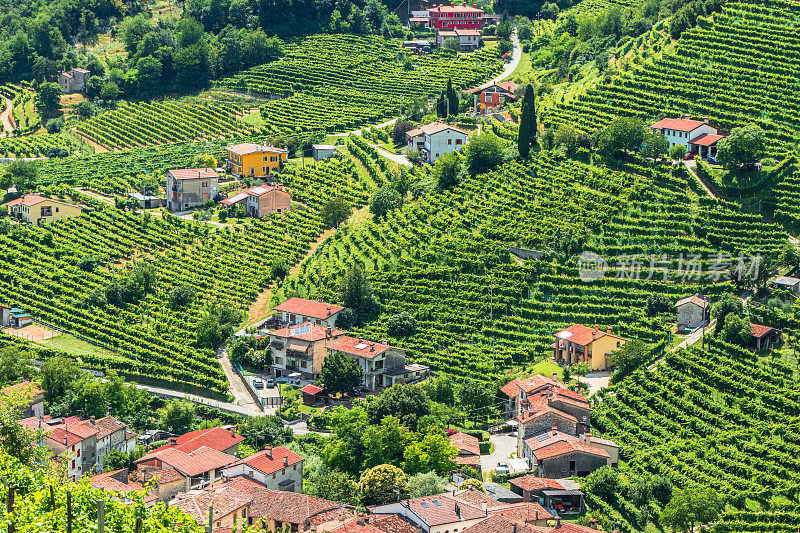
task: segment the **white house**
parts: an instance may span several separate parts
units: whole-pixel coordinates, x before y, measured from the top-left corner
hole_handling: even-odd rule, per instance
[[[319,326],[334,326],[339,313],[346,308],[335,304],[293,297],[276,306],[273,310],[280,313],[283,324],[295,325],[305,322],[310,322]]]
[[[383,387],[390,387],[396,384],[415,381],[428,376],[428,367],[421,365],[406,365],[405,359],[406,351],[389,345],[385,339],[378,342],[347,336],[342,336],[325,346],[330,354],[341,352],[355,359],[363,371],[362,386],[371,389]]]
[[[302,492],[303,458],[297,454],[282,446],[268,447],[223,469],[222,473],[225,478],[233,478],[237,476],[247,476],[265,485],[268,489],[293,492]]]
[[[441,156],[461,149],[467,142],[468,134],[464,131],[456,127],[441,123],[432,123],[407,132],[408,144],[408,149],[416,149],[420,151],[424,162],[433,163]]]
[[[442,47],[448,38],[456,38],[459,42],[461,52],[462,51],[472,51],[478,48],[481,36],[481,31],[476,29],[457,29],[453,30],[442,30],[438,31],[436,39],[437,47]]]
[[[677,144],[683,144],[689,153],[696,153],[703,157],[716,155],[716,145],[719,140],[727,136],[728,132],[710,126],[708,116],[701,121],[691,119],[689,115],[685,115],[681,118],[666,118],[652,125],[651,129],[655,132],[664,135],[671,147]]]

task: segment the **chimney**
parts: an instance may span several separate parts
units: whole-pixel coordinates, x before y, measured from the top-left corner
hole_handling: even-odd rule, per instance
[[[288,456],[285,456],[283,462],[284,466],[288,466]]]
[[[329,325],[326,329],[326,338],[329,339],[332,337],[332,329]]]
[[[537,509],[535,512],[535,520],[538,521],[539,519],[539,512]]]
[[[272,459],[272,447],[270,446],[266,446],[265,449],[265,456],[270,459]]]
[[[704,117],[703,121],[704,121],[705,124],[708,124],[709,122],[709,117]]]
[[[388,344],[388,343],[387,339],[382,339],[381,342],[382,345],[387,346]]]
[[[235,427],[231,427],[230,430],[230,436],[233,438],[235,438]]]
[[[365,525],[365,521],[363,516],[360,512],[357,519],[357,521],[358,525],[363,526]]]
[[[371,346],[370,344],[370,352],[374,352],[375,351],[375,347],[373,343]]]
[[[327,315],[329,318],[331,315],[331,309],[329,305],[326,309]]]
[[[591,529],[597,529],[597,519],[593,518],[591,519],[590,520],[590,525]]]
[[[363,338],[360,337],[357,339],[359,344],[362,344],[363,342]]]
[[[552,435],[557,435],[557,430],[558,432],[557,426],[552,426]]]
[[[460,507],[458,503],[455,503],[455,505],[454,510],[459,519],[461,519],[461,516]]]
[[[611,326],[607,326],[606,332],[607,334],[611,334]]]
[[[686,120],[689,120],[690,119],[690,115],[688,114],[686,114],[682,117]]]
[[[95,416],[91,416],[90,419],[90,423],[91,425],[95,425]]]
[[[597,328],[596,327],[593,331],[592,329],[592,337],[593,341],[595,339],[598,332]]]
[[[484,513],[485,516],[488,516],[488,507],[486,502],[484,502],[481,504],[481,508]]]
[[[175,437],[170,437],[169,441],[169,445],[171,446],[175,446],[177,443],[177,438]]]

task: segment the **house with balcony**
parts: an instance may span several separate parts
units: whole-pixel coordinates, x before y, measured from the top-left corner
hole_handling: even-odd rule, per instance
[[[472,29],[480,29],[482,25],[482,19],[483,11],[475,5],[470,6],[466,4],[458,5],[452,3],[449,5],[443,4],[435,5],[427,10],[429,27],[439,30]]]
[[[626,339],[612,333],[610,325],[606,330],[600,330],[596,324],[592,327],[575,324],[555,334],[556,342],[550,346],[554,349],[554,359],[557,363],[570,365],[582,362],[587,362],[591,371],[600,371],[608,369],[613,363],[612,354],[625,343]]]
[[[306,322],[310,322],[319,326],[328,326],[333,327],[339,315],[345,308],[338,305],[325,302],[321,300],[309,300],[295,297],[287,300],[274,308],[273,311],[279,313],[283,324],[291,325],[295,325]]]
[[[273,185],[259,185],[238,192],[231,196],[220,201],[220,204],[228,208],[240,205],[244,207],[246,215],[255,218],[261,218],[274,212],[281,213],[289,211],[291,207],[292,195],[280,184]]]
[[[78,481],[83,475],[93,472],[96,459],[97,437],[98,431],[86,419],[76,416],[66,418],[48,419],[27,418],[20,421],[20,425],[32,431],[42,431],[42,438],[39,444],[47,447],[57,456],[56,460],[66,465],[66,477],[73,481]]]
[[[385,339],[378,342],[371,341],[361,338],[357,338],[344,335],[331,342],[327,347],[329,354],[340,352],[356,360],[363,372],[362,386],[368,389],[385,388],[401,383],[409,383],[427,377],[429,368],[421,365],[406,365],[405,359],[406,351],[389,345]]]
[[[283,169],[288,157],[288,149],[268,145],[262,145],[251,143],[243,143],[227,147],[226,165],[228,172],[237,177],[249,176],[259,178],[264,178]]]
[[[504,81],[489,86],[482,89],[474,89],[467,91],[474,95],[474,108],[476,112],[482,115],[494,112],[505,106],[506,102],[513,102],[518,99],[517,94],[518,85],[510,81]]]
[[[419,150],[422,156],[422,160],[427,163],[433,163],[440,157],[445,154],[460,150],[466,145],[468,137],[468,133],[456,127],[439,122],[430,124],[421,127],[407,132],[408,149],[412,149]]]
[[[218,176],[212,168],[193,168],[191,169],[175,169],[167,171],[166,180],[167,206],[170,211],[181,211],[202,206],[209,200],[217,197],[219,193]]]
[[[651,129],[656,133],[660,133],[668,140],[670,147],[680,144],[685,146],[688,153],[695,153],[701,157],[716,156],[718,141],[729,135],[728,131],[719,129],[709,124],[709,118],[705,117],[702,121],[691,119],[689,115],[678,118],[666,118],[652,125]]]
[[[273,356],[272,376],[276,378],[289,376],[296,373],[300,374],[303,379],[315,380],[319,378],[324,360],[329,353],[326,347],[347,332],[328,326],[319,325],[309,322],[304,322],[299,324],[278,329],[268,332],[270,339],[270,346]]]
[[[238,476],[245,476],[256,481],[261,484],[267,489],[292,492],[302,492],[303,466],[304,459],[284,446],[272,447],[268,446],[263,450],[259,451],[224,468],[222,472],[225,479],[234,478]]]

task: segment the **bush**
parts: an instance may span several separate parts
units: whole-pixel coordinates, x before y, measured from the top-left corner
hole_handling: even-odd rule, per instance
[[[387,331],[390,336],[397,338],[410,336],[416,333],[418,324],[415,318],[406,311],[393,315],[387,320]]]
[[[49,134],[56,134],[61,132],[63,128],[64,124],[63,120],[60,118],[54,118],[47,121],[45,125],[45,128]]]

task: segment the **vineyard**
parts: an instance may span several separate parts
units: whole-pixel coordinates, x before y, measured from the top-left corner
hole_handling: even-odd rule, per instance
[[[495,380],[511,368],[546,355],[554,331],[573,322],[611,325],[623,334],[657,343],[667,334],[657,320],[643,315],[647,295],[660,292],[673,301],[699,290],[713,297],[732,287],[723,279],[686,279],[680,260],[696,256],[699,267],[708,267],[720,252],[736,256],[746,250],[775,251],[787,241],[780,227],[723,207],[709,205],[686,193],[689,183],[685,171],[631,164],[621,173],[546,154],[528,166],[512,162],[488,175],[468,180],[451,192],[434,192],[391,213],[384,222],[369,221],[342,229],[321,246],[322,294],[317,294],[319,257],[308,260],[272,294],[275,301],[295,294],[336,300],[338,281],[350,266],[357,265],[369,272],[384,312],[380,318],[359,330],[368,338],[386,338],[385,318],[406,310],[418,319],[421,329],[413,338],[392,340],[409,351],[411,359],[456,376]],[[632,254],[670,256],[662,266],[668,275],[633,280],[617,274],[613,258]],[[609,257],[611,269],[608,276],[589,285],[581,280],[574,263],[567,259],[587,248]],[[509,245],[548,251],[550,261],[515,262],[505,249]]]
[[[167,143],[183,140],[199,139],[204,136],[212,137],[245,130],[247,125],[236,118],[239,109],[234,106],[218,102],[208,102],[193,97],[179,100],[169,100],[158,103],[135,103],[121,102],[117,108],[98,115],[87,121],[79,123],[77,130],[108,148],[126,148]]]
[[[296,210],[217,231],[214,227],[202,223],[127,213],[107,206],[75,218],[58,221],[43,228],[13,227],[8,234],[0,235],[1,300],[26,309],[37,319],[89,339],[119,356],[84,360],[86,364],[117,369],[129,376],[159,377],[177,384],[196,385],[223,392],[228,386],[212,350],[198,345],[197,328],[209,305],[233,305],[242,312],[257,293],[271,282],[270,267],[277,259],[296,264],[321,231],[320,204],[336,195],[343,195],[354,205],[364,205],[376,184],[361,178],[352,159],[307,164],[306,169],[287,174],[285,182],[308,206],[308,210]],[[135,303],[102,303],[102,293],[140,265],[149,265],[155,273],[154,289]],[[195,303],[185,309],[171,307],[168,302],[172,289],[185,283],[196,291]],[[81,267],[87,258],[99,262],[96,268]]]
[[[0,137],[0,153],[4,158],[15,157],[41,157],[46,156],[49,150],[53,148],[60,148],[72,153],[80,148],[80,143],[76,140],[67,136],[56,134],[42,134],[38,135],[13,137]]]
[[[684,33],[673,51],[667,51],[595,86],[566,104],[553,105],[543,111],[543,120],[550,125],[565,123],[578,125],[586,131],[591,132],[610,121],[614,116],[623,114],[634,115],[645,119],[686,114],[698,117],[708,116],[716,126],[725,129],[755,123],[765,129],[772,152],[782,152],[795,144],[800,128],[800,93],[797,89],[800,82],[800,40],[795,27],[800,11],[800,4],[790,0],[778,0],[763,4],[726,3],[721,13],[713,14],[713,19],[700,17],[697,27]]]
[[[679,487],[699,485],[715,489],[728,506],[715,530],[721,532],[795,532],[800,521],[796,505],[800,483],[800,387],[793,378],[793,370],[774,363],[768,369],[758,364],[750,352],[709,338],[703,348],[697,345],[689,350],[671,353],[655,371],[640,370],[615,387],[603,391],[593,413],[593,426],[601,430],[603,435],[621,444],[621,456],[627,465],[621,469],[628,474],[666,475]],[[648,509],[637,508],[620,493],[616,502],[607,502],[592,496],[591,505],[602,510],[623,531],[642,530]]]

